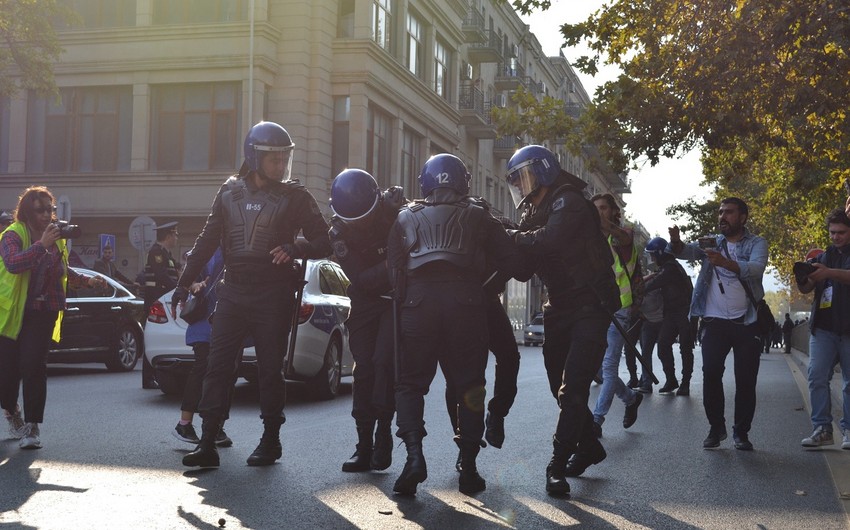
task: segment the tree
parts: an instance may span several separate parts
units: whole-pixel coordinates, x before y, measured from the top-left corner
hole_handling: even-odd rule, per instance
[[[53,23],[66,24],[78,19],[68,8],[57,4],[57,0],[0,0],[0,97],[11,97],[20,89],[36,91],[40,95],[55,93],[56,87],[52,67],[63,50],[59,45]]]
[[[702,149],[706,183],[715,185],[715,200],[729,195],[745,198],[751,205],[751,226],[769,240],[771,262],[788,276],[791,262],[823,238],[822,220],[830,209],[843,204],[842,180],[850,176],[850,51],[850,5],[844,0],[644,0],[640,2],[614,0],[580,23],[561,26],[567,47],[585,41],[592,53],[575,61],[574,67],[593,75],[601,62],[618,66],[623,74],[598,88],[588,114],[587,141],[600,146],[609,157],[623,152],[631,162],[647,161],[654,166],[662,157],[671,157],[694,148]],[[546,7],[547,1],[517,0],[511,3],[520,11]]]

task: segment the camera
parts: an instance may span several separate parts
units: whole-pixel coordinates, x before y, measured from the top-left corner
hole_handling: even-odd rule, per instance
[[[60,220],[55,222],[55,224],[59,230],[59,239],[71,239],[80,237],[82,234],[81,228],[77,225],[70,224],[68,221]]]
[[[711,236],[702,237],[698,238],[698,242],[699,248],[704,249],[712,249],[717,248],[717,241],[716,237]]]
[[[813,264],[816,260],[810,260],[794,262],[792,271],[797,283],[801,285],[806,283],[809,275],[817,270]]]

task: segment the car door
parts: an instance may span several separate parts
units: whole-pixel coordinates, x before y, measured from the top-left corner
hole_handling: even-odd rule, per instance
[[[62,338],[58,348],[68,354],[82,354],[86,352],[106,351],[111,348],[116,336],[116,327],[121,308],[115,299],[116,289],[110,283],[104,289],[97,289],[86,287],[68,290],[62,325]]]

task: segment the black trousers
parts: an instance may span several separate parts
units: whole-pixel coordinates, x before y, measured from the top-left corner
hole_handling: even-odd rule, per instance
[[[211,348],[198,411],[203,419],[219,421],[225,418],[229,405],[235,371],[241,360],[244,342],[247,335],[252,337],[257,358],[260,408],[260,415],[263,420],[284,422],[285,386],[282,372],[295,296],[290,289],[263,288],[261,283],[255,296],[240,303],[220,292],[212,324]]]
[[[396,386],[397,434],[400,438],[413,431],[425,437],[424,408],[424,397],[428,392],[439,362],[457,397],[458,430],[461,440],[477,444],[483,437],[484,425],[485,377],[488,333],[483,290],[477,282],[455,280],[451,281],[409,281],[401,311],[402,353],[399,360],[399,378]]]
[[[652,353],[656,346],[661,328],[662,322],[651,322],[647,320],[643,322],[640,337],[640,345],[641,353],[648,363],[652,363]],[[646,370],[643,367],[641,371],[640,385],[644,387],[651,387],[652,382]],[[659,356],[660,359],[660,351]]]
[[[726,426],[724,413],[725,407],[725,397],[722,379],[725,369],[725,360],[730,351],[733,351],[736,390],[735,395],[734,420],[734,433],[747,434],[751,427],[756,405],[756,385],[760,362],[761,342],[756,330],[757,324],[746,325],[723,319],[706,319],[702,340],[704,388],[704,407],[708,421],[712,428],[725,430]]]
[[[185,385],[181,407],[181,411],[198,412],[199,403],[202,395],[203,381],[207,371],[210,348],[210,343],[206,342],[198,342],[192,344],[195,361],[189,374]],[[233,386],[237,378],[237,373],[234,369],[228,400],[228,404],[223,419],[229,418],[229,411],[232,400]]]
[[[673,353],[673,345],[678,335],[682,362],[682,380],[689,381],[692,375],[694,362],[693,349],[693,339],[691,335],[691,324],[686,311],[678,313],[665,313],[662,322],[658,337],[658,356],[661,362],[665,375],[668,380],[676,379],[675,370],[675,363]]]
[[[577,308],[555,307],[547,304],[544,308],[544,330],[546,339],[543,348],[543,357],[551,391],[558,403],[560,411],[554,437],[572,453],[580,442],[591,446],[596,440],[590,428],[593,417],[588,405],[590,383],[600,369],[607,345],[606,337],[611,318],[598,307],[581,307]]]
[[[365,314],[352,314],[346,323],[349,328],[349,345],[355,362],[353,371],[352,416],[357,422],[369,422],[377,420],[391,420],[395,411],[394,380],[394,356],[393,333],[394,319],[391,302],[383,299],[375,306],[368,309]]]
[[[488,403],[487,408],[492,414],[502,417],[507,416],[517,394],[517,380],[520,363],[520,354],[512,325],[498,294],[494,293],[485,293],[485,303],[488,331],[488,347],[495,357],[496,365],[493,396]],[[447,385],[445,397],[453,432],[457,433],[457,398],[452,385]]]
[[[46,404],[47,386],[46,365],[47,355],[52,339],[52,333],[59,313],[55,311],[25,310],[21,329],[17,338],[0,337],[0,407],[12,413],[16,410],[20,388],[23,387],[23,415],[26,423],[42,423]]]

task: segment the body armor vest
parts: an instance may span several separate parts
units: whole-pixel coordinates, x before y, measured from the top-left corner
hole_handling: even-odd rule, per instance
[[[270,264],[269,252],[274,248],[285,243],[293,243],[295,234],[285,216],[290,197],[283,188],[277,186],[269,190],[253,190],[248,188],[244,180],[232,177],[227,182],[228,190],[221,194],[222,207],[226,214],[228,221],[223,241],[227,265],[241,264],[245,263]]]
[[[479,251],[480,242],[474,241],[486,213],[483,208],[466,202],[429,205],[418,203],[399,212],[398,221],[403,231],[404,244],[408,254],[407,271],[413,271],[426,264],[438,261],[444,261],[470,271],[484,271],[484,253]]]

